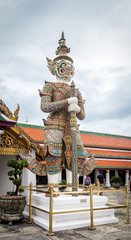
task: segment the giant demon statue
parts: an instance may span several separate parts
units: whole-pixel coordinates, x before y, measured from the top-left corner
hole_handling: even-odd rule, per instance
[[[71,130],[70,126],[71,114],[72,111],[76,113],[76,117],[80,120],[85,119],[84,101],[80,92],[78,89],[75,89],[75,97],[71,97],[71,87],[69,83],[74,74],[73,60],[67,55],[70,51],[65,44],[64,32],[59,41],[59,45],[56,52],[57,57],[53,61],[47,58],[48,66],[51,73],[56,76],[57,82],[46,82],[41,92],[39,89],[39,93],[41,98],[41,109],[43,112],[50,113],[48,117],[44,122],[44,156],[46,163],[46,169],[48,177],[48,183],[49,185],[53,184],[56,192],[58,190],[57,186],[59,182],[59,177],[62,165],[64,165],[66,169],[66,178],[67,186],[66,190],[69,191],[71,190],[72,180],[72,151],[71,144],[72,140],[71,135]],[[96,163],[94,157],[88,158],[89,154],[84,149],[78,128],[78,126],[76,130],[77,152],[77,170],[78,174],[89,174],[96,167]],[[44,167],[39,163],[35,160],[30,160],[29,169],[35,173],[40,175],[45,174]],[[36,172],[35,167],[38,167]]]
[[[40,91],[41,101],[41,111],[50,113],[47,119],[44,123],[44,151],[47,170],[48,176],[48,184],[57,184],[59,181],[59,175],[62,165],[64,165],[66,169],[66,176],[67,184],[71,184],[72,180],[72,162],[71,137],[70,120],[72,111],[76,112],[76,115],[79,120],[83,120],[85,118],[84,103],[80,92],[77,88],[75,92],[75,97],[70,97],[70,92],[71,92],[69,83],[74,74],[73,60],[67,55],[70,51],[70,49],[66,47],[65,42],[64,34],[63,32],[61,38],[59,41],[59,46],[56,52],[57,57],[53,61],[47,58],[48,63],[48,67],[51,73],[56,76],[57,82],[45,82],[45,84],[42,91]],[[86,174],[91,172],[96,165],[93,158],[91,158],[84,164],[85,160],[88,154],[84,149],[83,145],[81,140],[79,131],[77,126],[76,138],[77,140],[77,164],[78,174],[82,174],[83,170],[84,170]]]

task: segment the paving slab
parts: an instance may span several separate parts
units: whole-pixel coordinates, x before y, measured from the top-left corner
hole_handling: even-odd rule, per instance
[[[119,219],[119,223],[98,226],[97,225],[95,230],[91,230],[87,227],[70,230],[61,231],[57,232],[52,236],[49,236],[47,231],[43,229],[35,224],[30,224],[28,220],[26,219],[25,219],[21,222],[14,222],[12,226],[10,226],[6,223],[4,222],[0,223],[0,240],[54,240],[78,240],[76,239],[83,240],[116,240],[131,240],[131,193],[129,196],[130,219],[130,223],[126,225],[126,208],[123,208],[117,209],[115,214]],[[109,201],[125,204],[125,193],[123,192],[117,192],[115,193],[109,192],[105,194],[109,197]]]

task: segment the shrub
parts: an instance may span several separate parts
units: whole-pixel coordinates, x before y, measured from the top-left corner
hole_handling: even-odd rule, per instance
[[[60,186],[59,189],[61,191],[65,189],[66,187],[66,181],[65,179],[62,179],[59,185],[65,185],[65,186]]]
[[[14,195],[18,195],[18,192],[22,192],[25,191],[21,188],[20,187],[21,183],[21,179],[23,168],[26,167],[27,169],[28,165],[28,162],[24,160],[16,159],[10,159],[9,161],[8,159],[7,165],[8,167],[12,167],[14,169],[9,171],[8,170],[9,181],[10,179],[15,186],[16,187]]]
[[[111,183],[118,183],[123,184],[121,177],[118,176],[118,177],[113,176],[111,179]]]

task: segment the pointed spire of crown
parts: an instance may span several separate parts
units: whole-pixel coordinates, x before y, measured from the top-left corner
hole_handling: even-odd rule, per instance
[[[56,55],[63,56],[68,55],[66,54],[70,52],[70,48],[67,48],[67,46],[65,44],[64,32],[62,32],[61,39],[58,41],[59,45],[56,51]]]
[[[60,60],[61,59],[65,59],[73,63],[73,60],[68,56],[66,55],[70,52],[70,48],[67,48],[66,44],[65,46],[65,41],[66,41],[64,37],[64,32],[62,32],[61,39],[58,41],[59,45],[57,48],[56,52],[56,56],[57,55],[59,56],[55,58],[54,61]]]

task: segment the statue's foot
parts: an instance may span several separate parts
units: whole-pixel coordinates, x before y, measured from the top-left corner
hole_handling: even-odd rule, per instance
[[[50,197],[50,188],[48,188],[47,193],[46,192],[45,197]],[[53,197],[58,197],[59,195],[54,189],[53,192]]]
[[[72,192],[72,187],[66,187],[64,191],[65,192]]]

